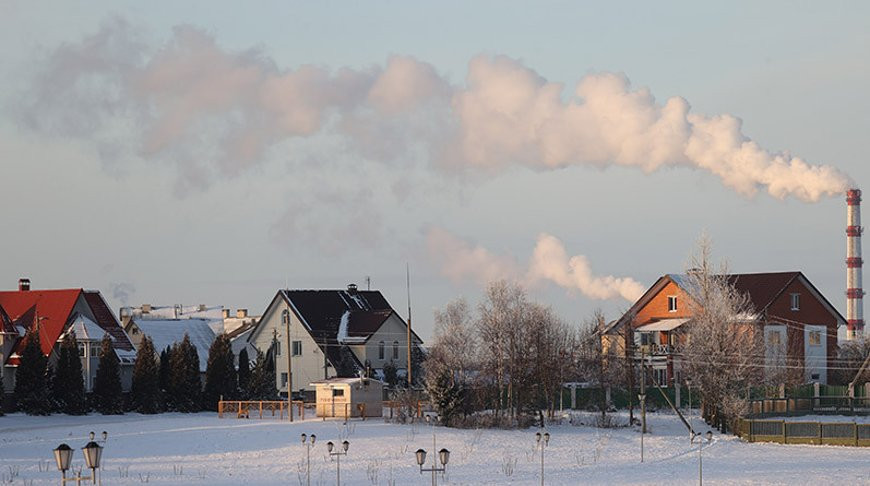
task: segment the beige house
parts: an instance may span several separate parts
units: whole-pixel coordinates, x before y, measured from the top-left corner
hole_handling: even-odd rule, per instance
[[[309,384],[315,388],[316,402],[316,417],[342,417],[346,418],[359,417],[382,417],[383,397],[383,382],[374,379],[364,378],[333,378],[313,382]]]
[[[288,389],[288,361],[292,370],[292,391],[296,393],[304,391],[313,392],[311,383],[335,377],[357,377],[369,368],[374,376],[380,376],[384,365],[392,361],[402,375],[407,374],[408,325],[392,308],[379,291],[358,290],[355,285],[350,285],[345,290],[279,290],[248,337],[248,343],[264,354],[272,349],[276,367],[276,388],[284,395]],[[418,336],[411,332],[412,346],[419,347],[422,343]]]

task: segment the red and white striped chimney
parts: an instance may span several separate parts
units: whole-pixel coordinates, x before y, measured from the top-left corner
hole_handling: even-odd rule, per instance
[[[862,283],[862,273],[863,261],[861,255],[861,235],[863,231],[860,219],[861,190],[857,189],[851,189],[846,192],[847,208],[847,256],[846,260],[847,274],[846,290],[847,300],[846,312],[847,326],[847,340],[852,340],[862,335],[864,326],[863,313],[863,299],[864,293]]]

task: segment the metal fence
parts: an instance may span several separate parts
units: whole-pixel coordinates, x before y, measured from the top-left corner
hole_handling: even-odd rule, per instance
[[[738,435],[745,440],[752,442],[773,442],[789,444],[844,445],[870,447],[870,424],[809,422],[788,422],[781,420],[752,420],[741,420],[738,427]]]

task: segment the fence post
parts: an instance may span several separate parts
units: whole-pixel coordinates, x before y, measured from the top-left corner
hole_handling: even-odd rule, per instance
[[[782,419],[782,434],[783,444],[787,444],[787,436],[786,421]]]
[[[263,413],[263,402],[261,401],[259,401],[259,418],[262,419]]]
[[[856,421],[854,424],[853,422],[854,434],[855,445],[857,448],[858,444],[858,425]]]
[[[823,441],[822,432],[822,424],[821,422],[817,422],[818,434],[818,444],[821,445],[822,445]]]

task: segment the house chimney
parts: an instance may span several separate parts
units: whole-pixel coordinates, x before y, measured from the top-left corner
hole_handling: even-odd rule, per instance
[[[227,319],[230,318],[230,309],[225,308],[223,309],[222,310],[222,315],[223,319]]]
[[[847,208],[847,256],[846,260],[847,274],[846,288],[847,304],[846,308],[847,330],[846,339],[851,341],[862,336],[864,326],[863,313],[863,299],[864,293],[862,283],[862,273],[863,261],[861,255],[861,235],[863,231],[860,220],[860,213],[861,191],[857,189],[851,189],[846,192]]]
[[[146,314],[151,312],[152,308],[151,304],[142,304],[141,308],[141,312]]]
[[[21,291],[29,291],[31,286],[30,279],[28,278],[20,278],[18,282],[18,290]]]
[[[357,293],[357,289],[358,289],[357,285],[355,283],[351,283],[347,285],[347,289],[348,293],[352,295]]]
[[[246,309],[241,309],[241,308],[237,310],[237,315],[236,313],[237,318],[246,318],[248,315],[248,310]]]

